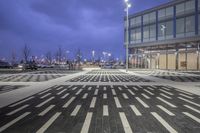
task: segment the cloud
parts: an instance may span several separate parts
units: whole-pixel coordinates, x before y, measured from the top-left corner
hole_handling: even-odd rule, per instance
[[[19,52],[24,43],[28,43],[32,49],[32,54],[37,55],[43,54],[48,50],[54,52],[60,44],[64,49],[73,50],[80,48],[88,54],[92,49],[102,51],[110,50],[117,55],[120,53],[122,55],[124,54],[123,45],[123,21],[124,13],[123,0],[54,0],[0,0],[0,57],[4,56],[8,57],[8,53],[10,53],[11,49],[15,49]],[[143,1],[147,2],[151,1],[149,6],[153,5],[151,2],[156,0],[142,0],[138,1],[133,1],[136,5],[131,12],[135,12],[138,10],[143,8]],[[154,1],[154,5],[156,4]]]

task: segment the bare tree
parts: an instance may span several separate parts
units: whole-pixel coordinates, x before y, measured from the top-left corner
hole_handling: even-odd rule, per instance
[[[49,50],[46,54],[46,59],[48,63],[48,64],[52,64],[52,55],[50,51]]]
[[[31,51],[30,46],[29,48],[27,44],[25,44],[23,50],[22,49],[23,55],[23,59],[24,57],[25,62],[28,62],[28,57],[29,59]]]
[[[16,55],[15,51],[12,51],[11,58],[12,65],[14,65],[16,62]]]
[[[56,54],[56,59],[59,64],[61,63],[63,55],[63,52],[61,46],[59,46],[57,51]]]
[[[82,59],[82,54],[80,49],[78,49],[76,55],[76,60],[79,65]]]

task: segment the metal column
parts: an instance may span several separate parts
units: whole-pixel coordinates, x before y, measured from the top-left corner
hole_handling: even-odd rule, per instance
[[[176,56],[175,54],[176,58],[175,56],[176,60],[176,63],[175,61],[176,66],[176,70],[180,69],[179,68],[178,66],[179,60],[178,61],[179,56],[179,52],[177,44],[176,46]]]

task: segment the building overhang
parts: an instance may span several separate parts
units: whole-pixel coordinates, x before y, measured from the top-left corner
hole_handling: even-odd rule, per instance
[[[153,46],[166,45],[179,44],[194,43],[200,41],[200,37],[199,35],[197,36],[190,37],[180,38],[172,39],[164,40],[160,40],[149,42],[137,43],[133,44],[129,44],[129,48],[133,48],[146,47]]]

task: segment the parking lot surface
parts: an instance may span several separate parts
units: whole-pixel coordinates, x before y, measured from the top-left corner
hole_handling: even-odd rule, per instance
[[[159,83],[152,78],[152,80],[147,79],[144,77],[116,70],[94,70],[78,75],[78,74],[70,79],[67,75],[62,77],[62,82],[52,82],[55,80],[60,81],[57,79],[46,81],[52,84],[52,86],[20,100],[0,108],[0,132],[11,133],[15,132],[20,133],[34,132],[39,133],[45,132],[50,133],[60,132],[61,133],[130,133],[134,132],[143,133],[163,133],[167,132],[174,133],[198,133],[200,129],[200,95],[185,91],[181,88],[174,87],[173,84],[163,83]]]

